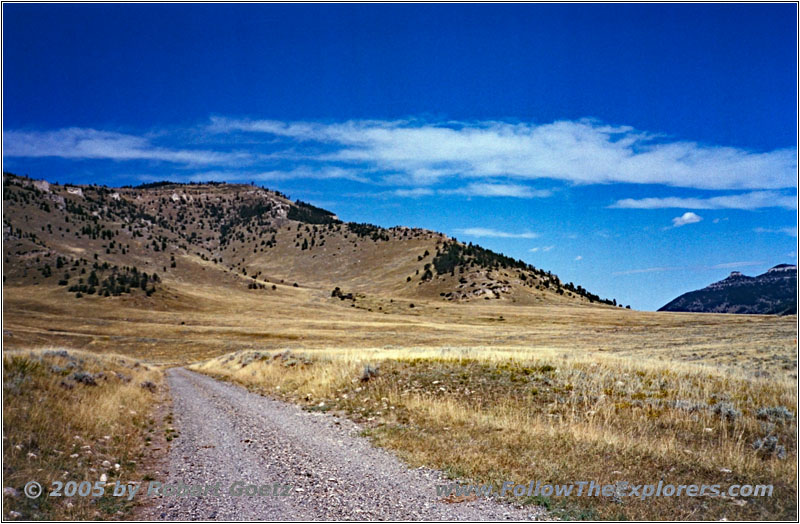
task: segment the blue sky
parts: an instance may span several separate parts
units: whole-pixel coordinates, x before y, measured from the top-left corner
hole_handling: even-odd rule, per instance
[[[521,258],[595,292],[640,309],[656,309],[681,293],[721,279],[734,269],[751,275],[797,258],[796,5],[607,4],[407,5],[183,5],[3,4],[3,169],[53,181],[118,185],[165,179],[251,181],[333,210],[345,220],[426,227]]]

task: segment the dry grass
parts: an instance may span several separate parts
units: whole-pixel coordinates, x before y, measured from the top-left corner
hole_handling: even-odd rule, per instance
[[[621,503],[608,499],[535,500],[569,517],[652,519],[796,519],[796,388],[792,380],[754,378],[745,373],[700,364],[662,362],[603,355],[569,356],[563,353],[460,348],[419,350],[336,350],[301,353],[238,352],[192,366],[198,370],[307,405],[309,409],[340,412],[365,423],[374,442],[394,450],[410,464],[443,468],[457,478],[498,484],[505,479],[526,484],[532,479],[555,483],[579,481],[656,483],[660,480],[675,484],[774,484],[776,490],[771,498],[658,498],[645,501],[623,499]],[[752,443],[767,435],[775,436],[786,451],[786,459],[753,450]],[[761,419],[759,408],[790,406],[792,419]],[[379,375],[362,383],[364,366],[379,366]]]
[[[552,352],[573,356],[609,354],[711,364],[773,376],[796,378],[796,317],[641,312],[555,303],[538,306],[514,306],[501,300],[466,305],[368,295],[357,308],[330,296],[330,291],[278,286],[276,292],[254,293],[221,285],[201,286],[175,283],[165,288],[153,303],[125,297],[100,298],[95,296],[79,299],[47,286],[4,286],[4,348],[22,348],[52,345],[101,352],[109,351],[166,363],[185,364],[239,350],[346,348],[358,350],[424,348],[486,347],[494,350]]]
[[[330,297],[330,290],[278,285],[275,291],[250,293],[231,286],[187,284],[175,281],[156,294],[155,302],[141,303],[131,298],[75,298],[44,286],[4,286],[4,347],[25,348],[50,344],[77,348],[100,354],[108,351],[167,364],[189,364],[214,358],[200,369],[323,410],[333,409],[366,422],[375,441],[396,451],[410,463],[446,468],[457,478],[568,481],[621,479],[634,483],[664,480],[721,483],[775,483],[776,493],[770,500],[749,499],[743,507],[727,499],[662,499],[613,505],[603,500],[539,501],[554,507],[564,503],[572,516],[647,518],[794,518],[796,443],[796,420],[770,428],[755,416],[758,408],[797,405],[796,317],[655,313],[553,303],[520,307],[501,301],[467,305],[417,300],[375,295],[364,296],[356,306]],[[788,458],[760,457],[752,448],[752,442],[772,431],[788,452]],[[715,405],[728,401],[743,414],[734,420],[722,419],[709,408],[691,411],[675,408],[675,400]],[[250,352],[273,355],[288,350],[308,357],[256,361],[242,367],[240,358]],[[381,376],[362,385],[358,380],[365,365],[381,363]],[[544,366],[553,366],[552,372],[527,371]]]
[[[118,519],[129,515],[131,503],[108,495],[97,499],[76,496],[55,498],[46,496],[53,481],[100,481],[103,474],[111,481],[142,481],[142,454],[150,440],[149,434],[155,430],[150,414],[163,388],[162,373],[158,368],[118,355],[99,355],[73,350],[38,350],[34,351],[3,351],[3,461],[4,487],[17,490],[16,496],[4,492],[3,517],[9,519],[19,513],[25,520],[57,520]],[[44,486],[45,494],[33,501],[23,494],[23,486],[32,479]],[[156,386],[156,391],[140,386],[147,380]]]

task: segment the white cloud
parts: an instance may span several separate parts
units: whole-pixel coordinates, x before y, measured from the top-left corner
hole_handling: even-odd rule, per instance
[[[6,157],[57,157],[75,159],[148,160],[190,165],[215,165],[224,170],[236,170],[245,165],[262,165],[262,179],[311,178],[339,178],[404,187],[429,186],[450,178],[468,181],[461,189],[439,190],[470,196],[533,198],[550,196],[551,191],[531,188],[524,182],[540,179],[554,179],[576,184],[636,183],[719,190],[752,190],[743,194],[708,198],[624,199],[612,207],[650,208],[661,207],[681,207],[689,209],[752,209],[769,206],[796,208],[796,197],[776,191],[796,187],[796,152],[794,148],[757,151],[668,139],[624,126],[610,126],[592,120],[560,121],[545,123],[486,121],[466,122],[407,120],[358,120],[339,122],[288,122],[269,120],[245,120],[214,117],[202,131],[202,140],[224,144],[223,150],[189,149],[181,145],[185,136],[197,137],[197,130],[173,129],[140,136],[87,128],[70,128],[47,131],[6,130],[2,141]],[[289,163],[291,167],[281,170],[274,168]]]
[[[797,227],[786,227],[772,229],[759,227],[754,229],[755,232],[760,233],[776,233],[785,234],[791,236],[797,237]]]
[[[680,227],[689,224],[696,223],[702,220],[703,218],[692,212],[685,212],[681,217],[676,217],[672,219],[673,227]]]
[[[11,157],[58,157],[70,159],[103,159],[119,161],[130,160],[150,160],[189,164],[221,164],[238,165],[253,158],[249,153],[227,153],[204,150],[176,149],[155,146],[145,137],[113,132],[84,128],[68,128],[52,131],[5,131],[3,135],[3,155]]]
[[[688,198],[676,197],[633,199],[622,199],[609,206],[615,208],[644,209],[676,208],[691,209],[742,209],[746,210],[770,207],[783,207],[789,209],[797,209],[797,197],[783,194],[775,191],[756,191],[742,194],[704,198]]]
[[[470,183],[465,187],[452,190],[440,190],[439,194],[458,194],[470,196],[491,197],[539,198],[548,197],[552,195],[552,191],[548,190],[536,190],[528,186],[516,184],[482,183]]]
[[[583,259],[583,257],[579,255],[580,256],[578,256],[573,260],[578,261],[579,261]]]
[[[419,198],[417,197],[428,196],[432,195],[435,193],[432,189],[426,188],[414,188],[412,189],[398,189],[391,192],[390,193],[397,196],[404,197]]]
[[[683,141],[667,141],[625,126],[609,126],[591,120],[559,121],[547,124],[513,123],[492,121],[470,122],[428,122],[416,120],[386,121],[361,120],[329,123],[258,120],[239,120],[214,118],[208,130],[219,133],[254,132],[270,134],[295,146],[302,141],[324,144],[329,151],[313,156],[314,161],[349,163],[395,173],[418,184],[432,184],[446,177],[485,178],[502,176],[524,180],[548,178],[578,183],[639,183],[710,189],[773,189],[795,187],[796,153],[794,147],[763,152]]]
[[[635,269],[623,271],[613,272],[612,275],[627,275],[658,272],[672,271],[682,269],[678,267],[651,267],[649,268]]]
[[[537,238],[538,234],[531,232],[515,233],[507,232],[489,228],[477,227],[458,229],[456,231],[460,234],[473,237],[484,237],[507,238],[511,238],[530,239]]]
[[[302,179],[331,180],[329,179],[346,179],[365,183],[370,181],[354,169],[345,169],[333,166],[328,166],[317,168],[304,167],[288,170],[277,170],[255,173],[249,175],[244,175],[245,178],[251,178],[254,180],[267,181],[265,180],[280,181]]]
[[[537,252],[541,251],[543,252],[547,252],[551,251],[555,246],[554,245],[550,245],[551,246],[536,247],[529,249],[529,252]]]
[[[460,195],[472,197],[503,197],[526,198],[543,198],[552,195],[552,190],[536,190],[527,186],[512,184],[480,183],[472,183],[465,187],[453,189],[443,189],[435,190],[427,187],[407,188],[401,188],[393,190],[368,193],[359,193],[358,196],[373,197],[391,197],[391,196],[416,198],[424,196],[441,195]]]
[[[308,167],[300,167],[295,169],[263,171],[233,170],[214,170],[193,172],[184,174],[171,173],[167,175],[145,175],[137,177],[144,181],[157,181],[166,179],[171,181],[190,182],[218,181],[223,182],[275,182],[302,179],[327,180],[332,179],[346,179],[361,182],[369,182],[358,171],[331,167],[312,168]]]
[[[616,276],[673,271],[700,271],[720,269],[728,269],[740,267],[746,267],[762,265],[764,261],[740,261],[738,262],[732,262],[724,263],[708,266],[674,266],[654,267],[639,269],[635,269],[615,272],[611,274]]]
[[[756,266],[764,264],[764,261],[736,261],[738,262],[733,262],[717,264],[709,267],[712,269],[727,269],[741,267],[745,267]]]

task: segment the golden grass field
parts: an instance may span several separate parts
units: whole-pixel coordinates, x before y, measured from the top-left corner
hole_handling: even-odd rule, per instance
[[[120,355],[92,353],[74,350],[50,349],[46,350],[5,350],[3,357],[3,451],[4,487],[13,487],[18,493],[4,493],[4,519],[22,518],[26,520],[68,520],[117,519],[129,514],[133,504],[109,494],[98,499],[76,496],[59,498],[46,496],[54,482],[97,482],[103,474],[109,483],[142,480],[149,470],[147,449],[159,429],[152,416],[153,408],[164,401],[164,385],[159,368]],[[34,479],[45,489],[45,495],[30,500],[23,494],[22,487]],[[153,385],[149,388],[142,387],[143,383]]]
[[[330,291],[279,285],[274,293],[250,293],[234,287],[171,283],[155,304],[140,297],[87,297],[76,299],[57,288],[46,286],[4,286],[4,343],[7,348],[58,346],[114,352],[159,362],[185,364],[241,349],[328,348],[490,347],[494,350],[517,349],[584,355],[608,354],[652,359],[713,364],[742,371],[765,372],[772,376],[796,375],[796,316],[782,317],[767,316],[642,312],[610,307],[583,305],[556,297],[537,306],[512,306],[502,301],[465,304],[367,295],[356,307],[330,297]]]
[[[665,519],[792,519],[796,501],[796,419],[759,417],[758,409],[789,405],[793,416],[796,393],[792,380],[752,378],[740,373],[718,370],[713,366],[640,360],[610,355],[570,355],[551,351],[499,350],[483,348],[337,350],[298,352],[240,352],[192,366],[196,370],[246,385],[255,390],[305,404],[312,410],[332,410],[365,423],[372,438],[413,465],[435,466],[451,473],[454,478],[493,483],[498,488],[504,480],[527,484],[532,479],[555,484],[589,479],[608,484],[623,480],[635,484],[665,482],[676,484],[774,484],[775,493],[769,498],[624,499],[620,502],[607,499],[536,500],[568,518],[660,520]],[[786,445],[786,458],[754,451],[751,443],[770,434]],[[378,376],[363,383],[360,378],[365,366],[378,367]]]
[[[626,519],[796,519],[797,403],[796,316],[782,317],[639,312],[608,307],[573,305],[556,299],[533,306],[510,306],[498,300],[487,304],[459,304],[365,295],[356,305],[330,298],[330,291],[282,286],[270,294],[244,293],[240,289],[173,283],[162,292],[155,307],[133,298],[64,297],[61,290],[36,286],[4,286],[4,342],[6,350],[46,347],[75,348],[95,354],[113,353],[146,361],[151,366],[182,365],[320,410],[361,420],[375,444],[391,449],[408,463],[446,469],[454,478],[484,482],[540,480],[559,483],[583,480],[715,484],[774,484],[772,498],[663,498],[644,501],[599,499],[535,499],[563,518]],[[755,440],[775,436],[787,456],[753,449]],[[360,378],[366,365],[379,367],[378,375],[363,383]],[[762,408],[787,407],[792,417],[761,413]],[[107,430],[88,428],[87,439]],[[57,441],[49,445],[61,450],[67,444]],[[13,422],[4,414],[4,430]],[[28,463],[17,457],[14,468]]]

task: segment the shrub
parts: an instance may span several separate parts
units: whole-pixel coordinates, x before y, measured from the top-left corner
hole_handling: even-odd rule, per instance
[[[757,411],[757,418],[773,422],[781,421],[780,422],[793,420],[794,415],[790,410],[784,406],[775,406],[777,407],[762,408]]]
[[[774,436],[768,436],[762,439],[758,438],[752,445],[754,450],[765,458],[773,457],[773,456],[781,460],[786,458],[786,450],[784,446],[778,444],[778,438]]]
[[[721,402],[711,406],[711,412],[725,419],[733,420],[741,416],[741,412],[728,402]]]
[[[364,368],[360,380],[362,382],[366,382],[379,375],[379,365],[372,366],[368,364]]]
[[[706,403],[702,402],[695,402],[686,400],[676,399],[672,404],[672,408],[690,412],[694,412],[708,409],[709,407]]]
[[[97,383],[92,375],[88,373],[82,372],[76,372],[71,375],[71,377],[73,380],[79,383],[90,386],[97,386]]]

